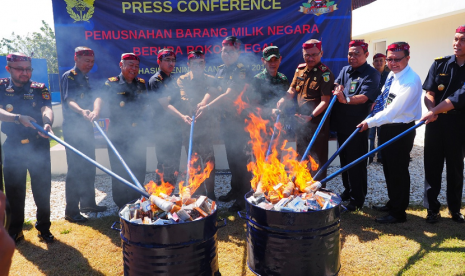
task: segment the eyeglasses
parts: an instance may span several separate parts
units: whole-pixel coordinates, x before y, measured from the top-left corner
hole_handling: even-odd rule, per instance
[[[234,50],[230,51],[222,50],[222,53],[226,54],[231,55],[237,52]]]
[[[169,63],[176,63],[176,59],[163,59],[161,60]]]
[[[320,52],[312,54],[304,54],[304,58],[306,59],[307,58],[311,58],[309,57],[314,58],[315,58],[319,56],[321,52],[320,50]]]
[[[10,68],[20,72],[25,72],[29,74],[30,73],[32,73],[33,69],[34,68],[20,68],[8,66]]]
[[[395,59],[388,58],[387,57],[386,62],[391,63],[393,62],[396,63],[400,62],[402,59],[406,57],[406,56],[401,57],[403,58]]]

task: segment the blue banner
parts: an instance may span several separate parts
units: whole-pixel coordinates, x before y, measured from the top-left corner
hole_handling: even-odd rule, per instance
[[[341,68],[347,64],[347,53],[351,29],[351,0],[310,0],[306,2],[299,0],[231,0],[139,1],[104,0],[52,0],[53,6],[60,75],[74,66],[74,48],[78,46],[87,46],[93,49],[96,55],[94,68],[91,72],[91,80],[103,82],[106,78],[120,74],[119,63],[122,52],[133,52],[141,57],[139,76],[148,80],[158,69],[156,58],[157,51],[165,47],[174,49],[178,60],[174,73],[184,73],[188,71],[186,63],[188,51],[202,49],[206,54],[206,73],[215,75],[218,65],[222,64],[220,56],[221,44],[224,37],[232,35],[237,36],[243,43],[243,53],[242,58],[255,74],[264,68],[260,60],[262,48],[272,45],[280,47],[283,58],[279,71],[285,73],[291,80],[298,64],[303,62],[301,44],[312,37],[323,41],[323,61],[337,76]]]

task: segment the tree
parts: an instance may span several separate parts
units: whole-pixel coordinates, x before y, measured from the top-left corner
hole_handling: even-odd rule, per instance
[[[14,52],[21,52],[30,55],[34,53],[33,58],[39,58],[46,59],[48,68],[48,74],[58,73],[58,65],[57,58],[56,41],[54,32],[46,22],[42,20],[42,27],[40,28],[41,32],[34,32],[25,36],[16,35],[12,32],[11,38],[4,38],[0,40],[0,55],[5,55]],[[2,51],[6,49],[6,53]]]

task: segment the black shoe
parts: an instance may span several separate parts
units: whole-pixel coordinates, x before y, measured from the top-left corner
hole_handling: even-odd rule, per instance
[[[363,207],[356,206],[355,204],[351,203],[348,204],[344,207],[348,210],[346,211],[350,211],[351,212],[356,211],[362,208]]]
[[[73,216],[67,215],[65,215],[65,219],[71,222],[75,223],[79,223],[86,222],[88,219],[81,215],[81,214],[77,214]]]
[[[207,198],[208,198],[214,201],[218,200],[216,198],[216,196],[214,192],[207,192],[207,196],[206,194]]]
[[[227,194],[219,197],[218,200],[224,202],[228,202],[233,200],[237,198],[237,197],[235,193],[231,191],[230,190]]]
[[[385,205],[383,206],[377,206],[373,205],[372,208],[372,209],[383,212],[387,212],[391,209],[389,207]]]
[[[428,213],[426,218],[426,222],[429,223],[437,223],[439,220],[441,216],[439,212],[434,212],[429,210],[427,211]]]
[[[50,243],[54,241],[54,237],[51,233],[51,232],[47,230],[48,231],[44,231],[40,232],[39,230],[38,236],[40,239],[41,240],[45,241],[46,243]]]
[[[406,218],[401,218],[403,219],[396,218],[391,215],[388,215],[380,218],[376,218],[375,221],[379,223],[384,224],[401,223],[406,222]]]
[[[235,212],[243,210],[245,207],[245,201],[242,199],[237,199],[232,206],[228,208],[228,211],[231,212]]]
[[[84,213],[91,212],[103,212],[107,210],[107,206],[102,206],[94,205],[96,206],[82,207],[80,208],[80,212]]]
[[[13,240],[14,240],[15,244],[17,244],[22,240],[24,239],[23,231],[21,231],[15,234],[11,235],[10,235]]]
[[[344,191],[340,196],[342,201],[346,201],[350,200],[350,196],[349,192]]]
[[[464,216],[459,212],[453,212],[455,213],[451,213],[452,219],[454,221],[458,223],[464,223],[465,221]]]

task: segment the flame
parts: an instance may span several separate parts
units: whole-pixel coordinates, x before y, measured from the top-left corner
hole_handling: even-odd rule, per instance
[[[152,180],[147,184],[145,186],[146,191],[151,195],[160,196],[161,192],[162,193],[166,195],[171,195],[171,194],[175,187],[169,183],[168,182],[164,182],[163,177],[163,173],[161,173],[157,170],[156,172],[159,176],[161,180],[161,185],[158,185],[153,181]]]
[[[313,179],[307,166],[310,161],[312,170],[318,169],[318,164],[311,158],[302,162],[298,162],[297,153],[293,148],[287,147],[287,141],[284,142],[280,149],[283,153],[282,162],[278,157],[277,143],[272,143],[271,152],[266,160],[266,154],[268,147],[270,141],[264,141],[270,138],[273,130],[268,127],[268,121],[252,113],[251,112],[246,120],[246,131],[250,133],[252,150],[255,160],[251,162],[247,165],[248,170],[252,172],[253,176],[250,184],[255,191],[259,182],[262,189],[267,194],[278,192],[280,198],[284,197],[281,189],[275,190],[274,187],[280,183],[286,184],[290,181],[294,182],[297,188],[301,190],[308,186],[307,182],[313,182]],[[277,140],[282,130],[282,125],[276,123],[276,128],[275,139]]]
[[[190,193],[193,194],[200,186],[210,175],[214,167],[214,163],[210,161],[206,163],[204,169],[202,170],[199,160],[198,154],[194,152],[194,154],[191,158],[189,169],[189,176],[188,185],[184,186],[185,181],[179,181],[179,190],[181,195],[187,187],[190,189]]]
[[[243,101],[242,98],[242,97],[244,93],[247,89],[248,85],[246,84],[244,88],[241,92],[237,98],[233,103],[236,108],[238,114],[241,114],[243,110],[249,107],[249,104]]]

